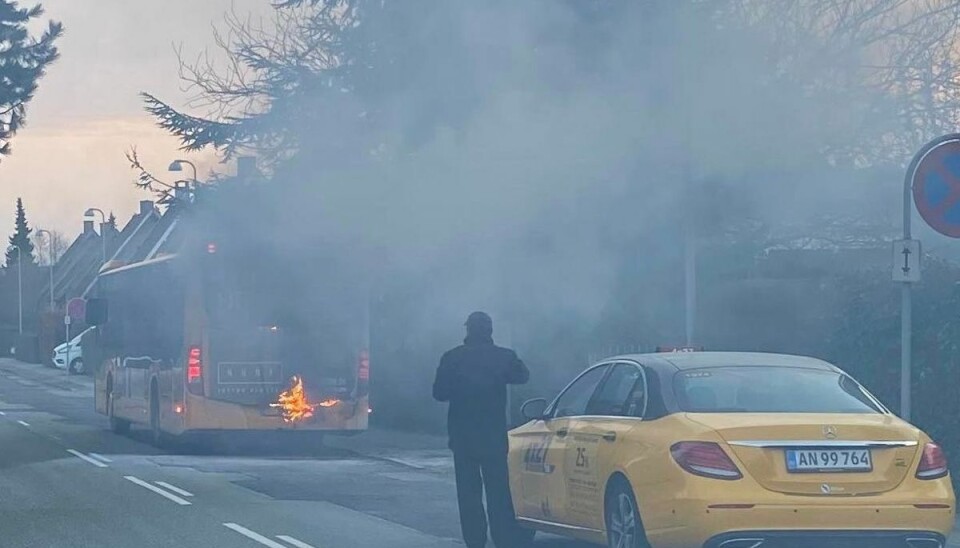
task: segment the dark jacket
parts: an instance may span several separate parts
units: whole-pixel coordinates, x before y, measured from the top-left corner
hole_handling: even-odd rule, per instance
[[[445,353],[440,362],[433,387],[433,395],[436,400],[449,403],[448,420],[449,446],[453,451],[478,456],[505,454],[507,450],[506,384],[525,384],[529,378],[529,371],[513,350],[496,346],[490,337],[468,337],[462,345]]]

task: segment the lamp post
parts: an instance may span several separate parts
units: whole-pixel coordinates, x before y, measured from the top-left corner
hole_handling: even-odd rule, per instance
[[[94,216],[94,213],[99,213],[101,220],[101,230],[100,234],[102,245],[102,260],[101,265],[106,264],[106,235],[104,229],[106,222],[106,216],[102,210],[97,208],[88,208],[83,215],[86,217],[90,217]]]
[[[45,234],[47,239],[49,270],[49,303],[51,312],[55,311],[54,298],[54,262],[53,235],[49,230],[41,229],[37,232],[41,235]]]
[[[17,252],[18,278],[18,314],[19,334],[23,335],[23,306],[22,277],[22,259],[21,261],[22,254],[20,246],[9,246],[8,251],[16,248]]]
[[[193,174],[192,181],[195,188],[197,185],[197,169],[194,163],[188,160],[178,159],[172,162],[168,167],[168,171],[173,172],[183,172],[183,164],[189,165],[191,167]]]

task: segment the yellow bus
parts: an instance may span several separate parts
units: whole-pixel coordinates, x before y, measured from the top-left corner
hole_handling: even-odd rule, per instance
[[[369,339],[368,302],[363,288],[352,287],[349,276],[304,276],[303,272],[262,259],[253,264],[237,249],[231,261],[229,249],[221,250],[216,243],[206,243],[199,249],[105,270],[97,280],[96,297],[88,300],[87,323],[97,326],[94,346],[83,348],[95,356],[95,409],[108,417],[111,429],[122,434],[135,424],[149,429],[153,443],[160,446],[173,437],[188,434],[286,431],[318,440],[325,432],[354,433],[367,429],[369,408]]]

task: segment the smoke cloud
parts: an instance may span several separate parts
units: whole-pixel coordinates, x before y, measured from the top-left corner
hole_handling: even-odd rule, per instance
[[[683,338],[682,235],[692,217],[702,248],[754,236],[744,226],[817,226],[824,214],[865,216],[886,226],[897,197],[895,173],[908,151],[938,127],[920,122],[912,106],[925,90],[894,85],[898,76],[884,62],[915,50],[898,37],[880,38],[897,25],[942,25],[956,10],[927,19],[921,9],[854,10],[845,16],[817,2],[725,2],[442,2],[371,8],[344,36],[366,48],[355,65],[332,67],[323,83],[285,98],[284,110],[298,113],[284,130],[295,135],[299,154],[274,168],[274,181],[259,208],[271,211],[266,230],[294,257],[318,245],[334,245],[354,258],[352,269],[374,289],[376,350],[382,390],[407,391],[393,400],[424,400],[439,351],[458,342],[463,318],[475,308],[493,313],[499,341],[512,343],[531,363],[537,393],[555,389],[600,348],[679,343]],[[285,15],[305,22],[321,7],[307,5]],[[951,94],[928,94],[944,112],[953,107]],[[725,275],[706,262],[703,280]],[[302,33],[305,27],[286,25],[279,32]],[[313,264],[315,278],[324,278],[324,264]],[[931,55],[925,67],[947,62]],[[278,106],[265,121],[281,120]]]

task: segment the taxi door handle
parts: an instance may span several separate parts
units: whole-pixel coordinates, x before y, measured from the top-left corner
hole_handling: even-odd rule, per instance
[[[610,431],[603,434],[603,439],[609,442],[612,442],[616,440],[617,436],[616,432]]]
[[[561,429],[556,431],[556,435],[562,438],[568,435],[568,430],[566,429]]]

